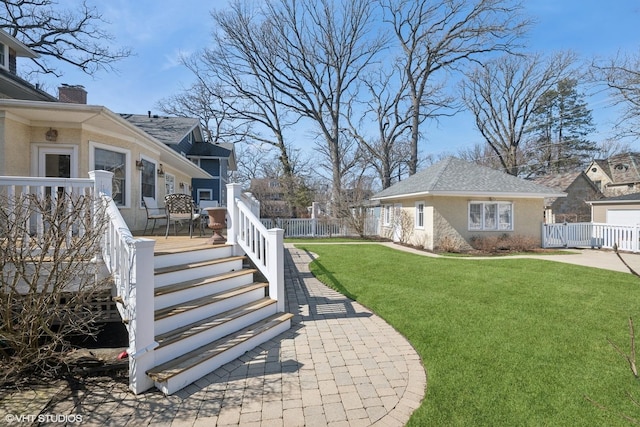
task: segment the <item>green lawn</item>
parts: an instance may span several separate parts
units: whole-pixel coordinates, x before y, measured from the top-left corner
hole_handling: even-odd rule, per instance
[[[507,258],[479,260],[423,257],[374,244],[356,245],[327,245],[297,244],[320,256],[311,266],[314,274],[325,283],[373,310],[406,337],[421,355],[427,375],[427,389],[425,399],[408,424],[414,426],[529,425],[533,426],[626,425],[619,412],[640,418],[640,410],[629,401],[627,391],[640,399],[640,383],[633,378],[626,362],[606,341],[610,338],[626,350],[629,346],[628,317],[640,313],[640,280],[632,275],[541,260]],[[610,409],[605,412],[586,400],[586,395]]]

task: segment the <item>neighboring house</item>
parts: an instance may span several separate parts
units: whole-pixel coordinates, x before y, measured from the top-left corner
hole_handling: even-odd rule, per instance
[[[233,144],[223,143],[211,143],[205,141],[199,120],[195,118],[158,116],[148,111],[148,115],[120,114],[124,119],[165,144],[181,155],[200,167],[212,177],[206,178],[195,177],[190,183],[190,192],[196,203],[213,200],[218,201],[223,206],[226,202],[226,184],[228,184],[229,171],[236,171],[235,153]],[[167,180],[167,186],[172,184]]]
[[[529,236],[540,243],[545,204],[545,198],[565,197],[565,193],[488,168],[449,157],[374,195],[371,200],[379,200],[382,207],[382,234],[397,240],[430,250],[438,249],[446,241],[447,245],[454,244],[462,250],[469,249],[472,238],[508,235]]]
[[[640,225],[640,193],[633,193],[620,196],[610,197],[586,202],[591,206],[592,220],[595,223],[603,223],[615,225]]]
[[[600,160],[594,160],[586,169],[586,174],[590,178],[605,197],[613,197],[640,192],[640,153],[636,153],[630,152],[609,157],[611,158]]]
[[[597,200],[603,197],[602,193],[585,172],[570,172],[561,174],[553,174],[536,178],[534,182],[567,194],[566,197],[549,198],[544,201],[548,212],[552,212],[551,217],[546,219],[546,223],[583,222],[591,222],[591,206],[585,201],[592,200]]]
[[[37,58],[39,55],[17,40],[4,31],[0,29],[0,98],[31,100],[34,101],[57,101],[57,99],[21,78],[17,74],[17,57],[30,58]]]

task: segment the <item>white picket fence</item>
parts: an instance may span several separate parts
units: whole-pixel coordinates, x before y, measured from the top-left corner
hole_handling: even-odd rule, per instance
[[[348,219],[327,219],[305,218],[279,218],[275,220],[267,218],[261,218],[262,224],[268,228],[272,228],[276,227],[284,230],[284,237],[354,237],[359,235]],[[379,222],[378,218],[372,216],[366,218],[364,226],[364,236],[379,235]]]
[[[602,248],[613,249],[615,245],[620,250],[634,252],[640,252],[640,226],[618,225],[599,223],[561,223],[557,224],[543,224],[542,231],[542,246],[545,248],[567,248],[571,247],[575,248],[580,247]]]

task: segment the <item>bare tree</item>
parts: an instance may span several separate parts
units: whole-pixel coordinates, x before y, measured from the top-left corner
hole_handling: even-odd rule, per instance
[[[391,24],[402,50],[400,61],[407,83],[408,94],[411,101],[409,109],[411,116],[411,152],[409,164],[410,175],[416,173],[418,162],[418,144],[421,136],[420,125],[429,117],[455,113],[458,108],[450,97],[442,93],[443,81],[435,81],[438,75],[445,76],[447,72],[455,69],[467,61],[477,61],[485,54],[498,51],[509,51],[514,47],[514,43],[527,27],[529,23],[519,17],[520,5],[509,0],[478,0],[471,2],[467,0],[442,0],[438,1],[422,0],[379,0],[387,13],[386,21]]]
[[[282,95],[282,102],[292,111],[316,125],[321,139],[320,150],[331,161],[332,203],[338,210],[343,202],[341,181],[346,155],[345,148],[351,145],[342,141],[344,136],[342,123],[346,105],[354,98],[357,79],[371,63],[384,44],[384,40],[373,31],[373,8],[371,2],[364,0],[355,0],[347,2],[335,2],[331,0],[281,0],[268,3],[266,25],[269,32],[266,41],[268,45],[268,57],[264,58],[273,72],[274,83]]]
[[[47,375],[53,374],[65,359],[70,348],[70,339],[75,336],[94,336],[97,332],[96,322],[101,316],[92,304],[100,301],[99,296],[103,294],[102,304],[109,300],[111,278],[100,273],[100,263],[95,262],[106,225],[105,209],[90,196],[61,194],[56,198],[29,194],[10,196],[0,194],[0,383],[19,381],[26,372]],[[46,229],[41,238],[24,239],[29,233],[33,216],[40,217]]]
[[[349,131],[360,146],[365,163],[365,167],[370,166],[377,172],[383,189],[388,188],[392,183],[392,176],[395,170],[400,168],[408,163],[410,151],[408,141],[408,133],[410,129],[411,117],[403,103],[407,103],[406,90],[406,83],[402,74],[387,73],[383,69],[363,76],[361,84],[365,87],[368,95],[368,100],[363,102],[355,102],[348,105],[346,117],[349,127]],[[362,109],[358,122],[354,123],[356,115],[355,110],[362,105]],[[370,136],[364,133],[374,126],[377,132]],[[370,122],[373,126],[366,126]]]
[[[182,92],[160,100],[156,105],[163,113],[179,117],[194,117],[198,118],[206,134],[207,141],[214,143],[237,143],[245,141],[250,131],[249,126],[245,123],[237,122],[229,103],[233,102],[220,84],[205,85],[200,79],[189,88],[183,90]]]
[[[598,77],[604,80],[609,88],[613,92],[614,104],[622,107],[622,114],[618,121],[616,126],[620,131],[620,137],[627,137],[640,138],[640,51],[634,55],[624,55],[620,54],[606,62],[602,62],[594,61],[593,67]]]
[[[484,143],[477,143],[472,146],[464,148],[459,150],[456,157],[479,165],[489,167],[493,169],[501,169],[502,167],[498,157],[486,142]]]
[[[287,151],[291,154],[291,168],[292,178],[285,178],[280,160],[277,152],[274,153],[273,147],[265,148],[250,144],[244,146],[238,156],[238,173],[245,185],[261,203],[261,215],[274,218],[285,216],[297,217],[306,213],[306,209],[312,202],[312,192],[309,185],[312,180],[313,168],[311,161],[301,150],[288,147]]]
[[[63,9],[55,0],[5,0],[0,7],[4,10],[0,13],[0,28],[42,56],[33,60],[35,67],[29,74],[52,74],[59,77],[63,74],[56,65],[56,61],[69,64],[81,70],[87,74],[92,75],[101,70],[114,71],[114,62],[132,55],[129,48],[117,47],[113,44],[114,37],[102,28],[107,23],[97,9],[88,5],[86,1],[74,5],[73,9]]]
[[[517,177],[522,171],[521,167],[528,159],[522,149],[528,127],[538,99],[546,92],[554,87],[561,80],[569,76],[575,57],[570,53],[558,53],[546,61],[539,55],[523,56],[503,56],[475,69],[467,75],[468,79],[461,84],[461,92],[463,100],[475,118],[476,126],[499,160],[504,171]]]
[[[285,140],[285,133],[296,121],[298,116],[291,118],[281,101],[281,95],[273,81],[273,73],[272,64],[265,63],[264,58],[269,56],[269,47],[265,40],[264,17],[261,10],[254,10],[246,3],[235,1],[229,9],[211,14],[218,30],[215,34],[212,47],[183,62],[193,71],[201,86],[215,92],[221,108],[234,122],[239,124],[237,129],[242,131],[242,137],[255,144],[266,144],[277,149],[279,153],[278,158],[281,165],[283,185],[290,199],[295,193],[293,169]]]

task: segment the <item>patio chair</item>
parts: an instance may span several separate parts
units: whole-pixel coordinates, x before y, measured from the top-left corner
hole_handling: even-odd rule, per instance
[[[167,216],[165,211],[163,208],[159,208],[155,199],[151,197],[143,197],[143,202],[146,212],[147,218],[143,235],[145,235],[150,220],[153,220],[152,235],[155,228],[156,222],[159,219],[165,219],[166,221]]]
[[[167,218],[167,224],[165,238],[168,238],[169,228],[172,221],[174,224],[174,234],[177,235],[176,223],[178,222],[187,221],[189,226],[189,236],[192,238],[194,221],[198,221],[201,215],[197,212],[191,196],[187,194],[170,194],[165,196],[165,207]]]

